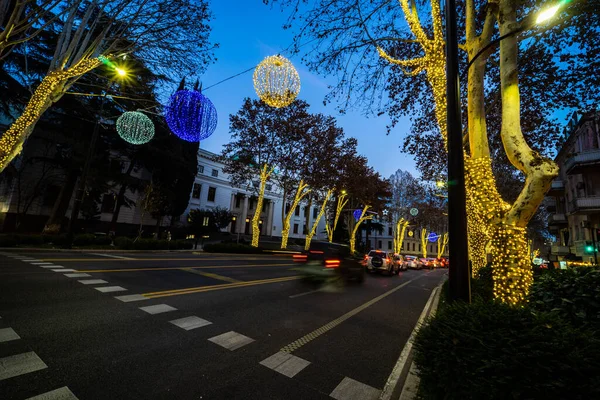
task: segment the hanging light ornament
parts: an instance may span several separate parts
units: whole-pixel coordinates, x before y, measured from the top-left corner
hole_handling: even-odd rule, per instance
[[[197,142],[207,138],[213,134],[217,125],[217,112],[212,102],[200,92],[196,90],[181,89],[174,93],[171,97],[167,106],[165,115],[168,126],[175,135],[184,140],[190,142]]]
[[[125,112],[116,120],[116,129],[121,138],[127,142],[135,145],[139,145],[147,143],[154,137],[155,131],[154,124],[151,119],[141,112],[134,111],[132,112]]]
[[[273,107],[279,108],[288,106],[293,102],[299,93],[300,89],[300,78],[296,70],[290,61],[286,58],[279,55],[265,58],[256,68],[253,76],[254,86],[257,94],[265,103]]]

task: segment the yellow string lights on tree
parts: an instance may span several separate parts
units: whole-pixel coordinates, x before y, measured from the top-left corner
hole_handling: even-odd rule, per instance
[[[292,63],[286,58],[279,55],[267,57],[256,67],[253,76],[254,86],[257,94],[265,103],[273,107],[279,108],[288,106],[293,102],[299,93],[300,89],[300,78]]]
[[[421,231],[421,247],[423,258],[427,258],[427,246],[428,240],[427,231],[424,227]]]
[[[291,218],[296,209],[299,205],[300,201],[311,191],[306,183],[302,180],[300,180],[294,199],[290,208],[283,222],[282,237],[281,248],[286,250],[291,224]]]
[[[260,213],[262,212],[266,183],[268,180],[274,169],[274,167],[270,167],[265,163],[260,172],[260,182],[259,193],[256,207],[254,215],[252,219],[252,247],[258,247],[259,243],[260,229],[259,225],[260,223]]]
[[[360,225],[366,220],[370,220],[374,217],[371,215],[367,216],[367,212],[371,207],[370,205],[366,205],[362,210],[358,219],[355,224],[350,237],[350,250],[351,254],[354,254],[355,250],[356,238],[356,234]]]
[[[343,190],[338,196],[336,211],[334,218],[333,224],[330,224],[329,221],[326,221],[326,230],[329,242],[332,243],[333,241],[333,235],[338,223],[339,219],[344,207],[348,203],[348,199],[346,199],[347,194]]]

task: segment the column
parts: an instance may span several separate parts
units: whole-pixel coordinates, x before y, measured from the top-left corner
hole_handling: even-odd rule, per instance
[[[242,207],[241,217],[239,219],[239,231],[241,234],[245,234],[246,220],[247,217],[248,219],[248,196],[244,195],[244,201]]]

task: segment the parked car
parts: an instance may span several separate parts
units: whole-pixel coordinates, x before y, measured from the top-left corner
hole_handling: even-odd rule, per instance
[[[407,268],[404,261],[404,257],[401,255],[397,253],[394,253],[393,256],[393,260],[396,264],[398,270],[400,270],[405,271]]]
[[[346,246],[342,246],[329,243],[313,242],[309,250],[293,256],[293,261],[301,265],[296,270],[302,275],[304,280],[316,282],[328,282],[341,279],[348,281],[353,280],[360,282],[364,282],[364,266],[359,258],[352,257],[349,250]]]
[[[422,264],[419,259],[415,256],[406,255],[405,257],[404,255],[404,261],[405,269],[422,269]]]
[[[438,258],[437,261],[439,265],[439,267],[446,268],[448,267],[448,263],[447,259],[442,257],[443,258]]]
[[[394,260],[394,254],[391,252],[387,252],[380,250],[371,250],[365,257],[365,264],[368,272],[372,272],[379,271],[383,271],[387,272],[390,276],[398,273],[399,267],[396,260]]]
[[[423,265],[424,268],[434,269],[435,268],[439,268],[440,266],[439,262],[434,258],[422,258],[421,261]]]

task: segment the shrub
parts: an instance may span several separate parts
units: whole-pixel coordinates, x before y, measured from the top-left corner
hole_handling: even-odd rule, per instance
[[[74,237],[73,241],[73,245],[76,246],[88,246],[94,244],[96,237],[92,234],[79,234]]]
[[[471,287],[472,297],[473,301],[484,301],[489,302],[493,300],[493,285],[492,268],[490,264],[486,265],[486,266],[479,269],[475,278],[471,280]]]
[[[113,242],[112,241],[111,237],[107,236],[97,236],[96,238],[95,236],[93,243],[94,245],[107,246],[111,244]]]
[[[263,253],[262,249],[254,247],[248,245],[232,243],[213,243],[204,245],[203,249],[205,252],[218,253],[227,253],[250,254],[254,254]]]
[[[19,245],[40,245],[44,244],[44,240],[42,236],[43,235],[25,234],[19,234],[18,233],[17,238]]]
[[[553,314],[534,314],[527,308],[517,308],[495,302],[479,302],[470,305],[460,302],[446,306],[418,332],[414,345],[415,351],[415,361],[421,380],[419,394],[425,399],[523,399],[564,398],[575,399],[600,398],[600,381],[596,378],[600,372],[600,341],[587,331],[577,330]]]
[[[539,311],[548,311],[556,313],[577,326],[585,326],[600,330],[600,270],[591,268],[582,267],[563,270],[551,270],[539,276],[534,280],[529,297],[531,307]]]
[[[14,235],[1,235],[0,238],[0,247],[13,247],[17,246],[18,242],[17,237]]]
[[[126,237],[116,237],[114,242],[116,247],[120,249],[124,249],[128,250],[133,248],[133,239]]]

